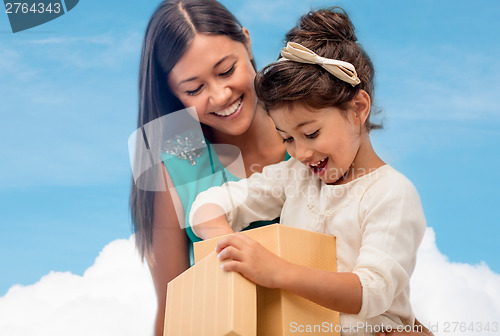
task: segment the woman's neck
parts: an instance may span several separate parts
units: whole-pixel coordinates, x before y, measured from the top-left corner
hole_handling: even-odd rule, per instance
[[[247,176],[254,172],[260,172],[264,166],[282,161],[285,155],[285,148],[281,137],[276,130],[274,124],[271,119],[263,109],[258,106],[255,115],[248,130],[242,134],[238,135],[231,135],[220,133],[213,133],[213,139],[215,143],[230,144],[238,147],[243,157]]]
[[[212,139],[214,143],[235,145],[244,153],[250,151],[255,151],[260,148],[265,147],[266,139],[273,136],[271,133],[277,133],[273,127],[272,121],[263,110],[258,107],[248,129],[243,134],[235,135],[214,131],[212,131]]]

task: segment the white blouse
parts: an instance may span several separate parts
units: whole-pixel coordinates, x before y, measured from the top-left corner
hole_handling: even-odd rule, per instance
[[[409,299],[409,281],[415,267],[417,250],[423,237],[426,224],[418,193],[412,183],[404,176],[387,164],[344,185],[328,185],[312,174],[310,169],[292,157],[287,161],[264,168],[263,172],[254,174],[250,178],[234,182],[229,182],[220,187],[211,188],[197,197],[191,208],[190,221],[198,208],[205,204],[217,204],[225,210],[227,219],[233,230],[240,231],[253,221],[274,219],[279,216],[281,224],[336,236],[337,246],[337,271],[342,272],[353,272],[359,276],[363,290],[361,311],[356,315],[341,314],[341,326],[348,328],[352,325],[362,326],[385,325],[413,325],[414,318]],[[356,335],[370,335],[375,333],[350,328]],[[343,332],[345,336],[351,333]]]

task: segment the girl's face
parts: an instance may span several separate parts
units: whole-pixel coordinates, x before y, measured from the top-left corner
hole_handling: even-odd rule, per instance
[[[249,127],[253,119],[257,104],[253,81],[256,73],[251,63],[250,49],[250,41],[246,46],[223,35],[215,35],[197,34],[186,52],[170,72],[168,78],[168,82],[172,91],[186,107],[195,107],[200,122],[219,132],[231,135],[239,135],[244,133]],[[248,31],[244,30],[247,35],[249,42]]]
[[[312,173],[328,184],[342,184],[345,180],[340,178],[345,175],[358,159],[358,152],[366,137],[362,136],[360,123],[356,121],[354,112],[347,118],[342,115],[342,111],[337,108],[312,109],[297,104],[291,107],[280,108],[270,111],[270,115],[284,140],[288,153],[310,168]]]

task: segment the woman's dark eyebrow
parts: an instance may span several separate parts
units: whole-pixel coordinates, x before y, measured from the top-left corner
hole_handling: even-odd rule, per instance
[[[223,58],[216,63],[215,64],[213,67],[214,69],[216,68],[228,58],[233,55],[231,54],[224,56]],[[192,78],[185,79],[178,83],[178,86],[186,82],[192,81],[198,79],[198,77],[190,77]]]
[[[184,80],[182,80],[182,81],[178,83],[178,87],[179,86],[184,83],[195,80],[199,77],[192,77]]]
[[[232,54],[230,54],[225,56],[215,64],[213,68],[215,69],[216,68],[228,58],[234,55]]]

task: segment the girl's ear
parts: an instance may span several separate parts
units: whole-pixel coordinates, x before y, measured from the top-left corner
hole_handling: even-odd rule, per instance
[[[244,34],[246,37],[245,47],[246,47],[250,60],[253,60],[253,56],[252,52],[251,43],[250,35],[248,29],[247,29],[243,27],[242,26],[242,30]]]
[[[371,101],[370,97],[366,91],[360,90],[356,96],[352,99],[352,105],[354,109],[355,115],[355,125],[364,125],[369,115],[371,107]]]

